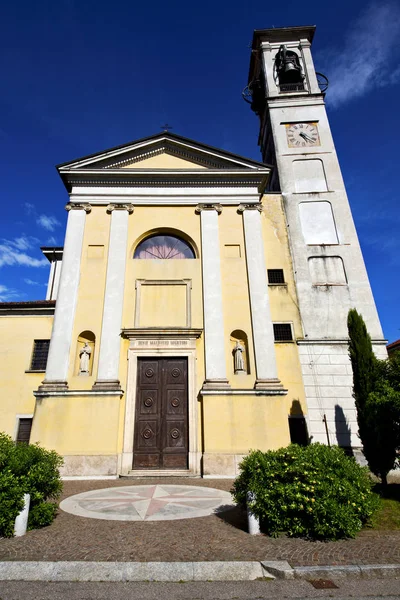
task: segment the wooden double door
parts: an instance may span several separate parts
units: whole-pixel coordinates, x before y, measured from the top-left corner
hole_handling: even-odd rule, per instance
[[[186,358],[138,358],[138,363],[134,439],[133,469],[188,469],[188,367]]]

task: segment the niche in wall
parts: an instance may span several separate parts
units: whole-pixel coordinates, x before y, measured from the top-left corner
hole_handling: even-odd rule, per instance
[[[302,159],[293,161],[293,169],[296,193],[319,192],[323,192],[327,191],[327,185],[323,162],[319,159]]]
[[[312,257],[308,259],[309,267],[312,283],[314,285],[347,285],[347,279],[342,258],[338,256],[318,256],[316,257]]]
[[[234,374],[239,375],[243,374],[244,375],[250,374],[249,350],[247,334],[241,330],[235,330],[230,334],[230,339],[232,362],[232,370]]]
[[[93,332],[85,330],[79,336],[78,335],[74,374],[81,376],[91,376],[93,369],[93,365],[95,350],[95,344],[96,338]]]
[[[311,201],[309,202],[303,202],[299,204],[300,221],[305,243],[315,245],[338,244],[338,238],[332,208],[330,202],[326,201]]]

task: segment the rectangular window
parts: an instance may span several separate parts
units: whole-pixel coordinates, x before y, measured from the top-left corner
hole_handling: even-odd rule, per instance
[[[19,442],[25,443],[29,443],[32,425],[32,418],[19,418],[19,423],[18,428],[17,437],[16,441]]]
[[[268,269],[268,280],[269,284],[284,284],[285,282],[283,269]]]
[[[293,341],[292,330],[291,325],[289,324],[279,323],[281,324],[273,324],[275,341]]]
[[[49,350],[50,340],[34,340],[34,344],[30,370],[35,371],[45,371],[46,369],[47,359]]]

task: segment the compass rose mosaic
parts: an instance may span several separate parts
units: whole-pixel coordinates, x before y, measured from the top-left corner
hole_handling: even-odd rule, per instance
[[[142,485],[139,486],[116,487],[86,492],[69,497],[60,504],[60,508],[64,511],[78,516],[108,520],[141,521],[176,520],[208,516],[219,511],[233,507],[233,502],[230,493],[225,491],[206,487],[179,485]]]

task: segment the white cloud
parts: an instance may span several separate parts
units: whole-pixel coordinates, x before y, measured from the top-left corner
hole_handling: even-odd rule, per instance
[[[55,237],[53,236],[51,236],[47,241],[47,245],[52,246],[57,246],[57,241]]]
[[[30,279],[28,278],[24,278],[24,282],[28,285],[38,286],[45,285],[41,283]]]
[[[327,104],[336,107],[353,99],[364,95],[373,89],[400,83],[400,6],[393,2],[376,3],[368,4],[366,9],[352,25],[346,36],[342,50],[332,49],[320,56],[319,67],[328,76],[330,83],[327,94]]]
[[[44,257],[40,259],[34,258],[29,255],[25,251],[30,249],[37,240],[34,238],[27,236],[23,236],[10,240],[3,240],[0,244],[0,267],[5,266],[14,266],[16,265],[32,267],[40,267],[48,265],[48,261]]]
[[[3,302],[12,301],[20,297],[20,293],[17,292],[17,290],[8,287],[0,284],[0,302]]]
[[[24,204],[26,214],[28,215],[35,214],[35,207],[32,203],[26,202]]]
[[[61,225],[61,224],[55,217],[51,216],[44,215],[42,214],[36,220],[37,224],[49,231],[53,231],[56,227]]]
[[[31,236],[22,235],[22,236],[15,238],[13,239],[15,240],[6,241],[7,244],[14,247],[19,250],[26,250],[34,246],[34,245],[39,243],[38,239]]]

